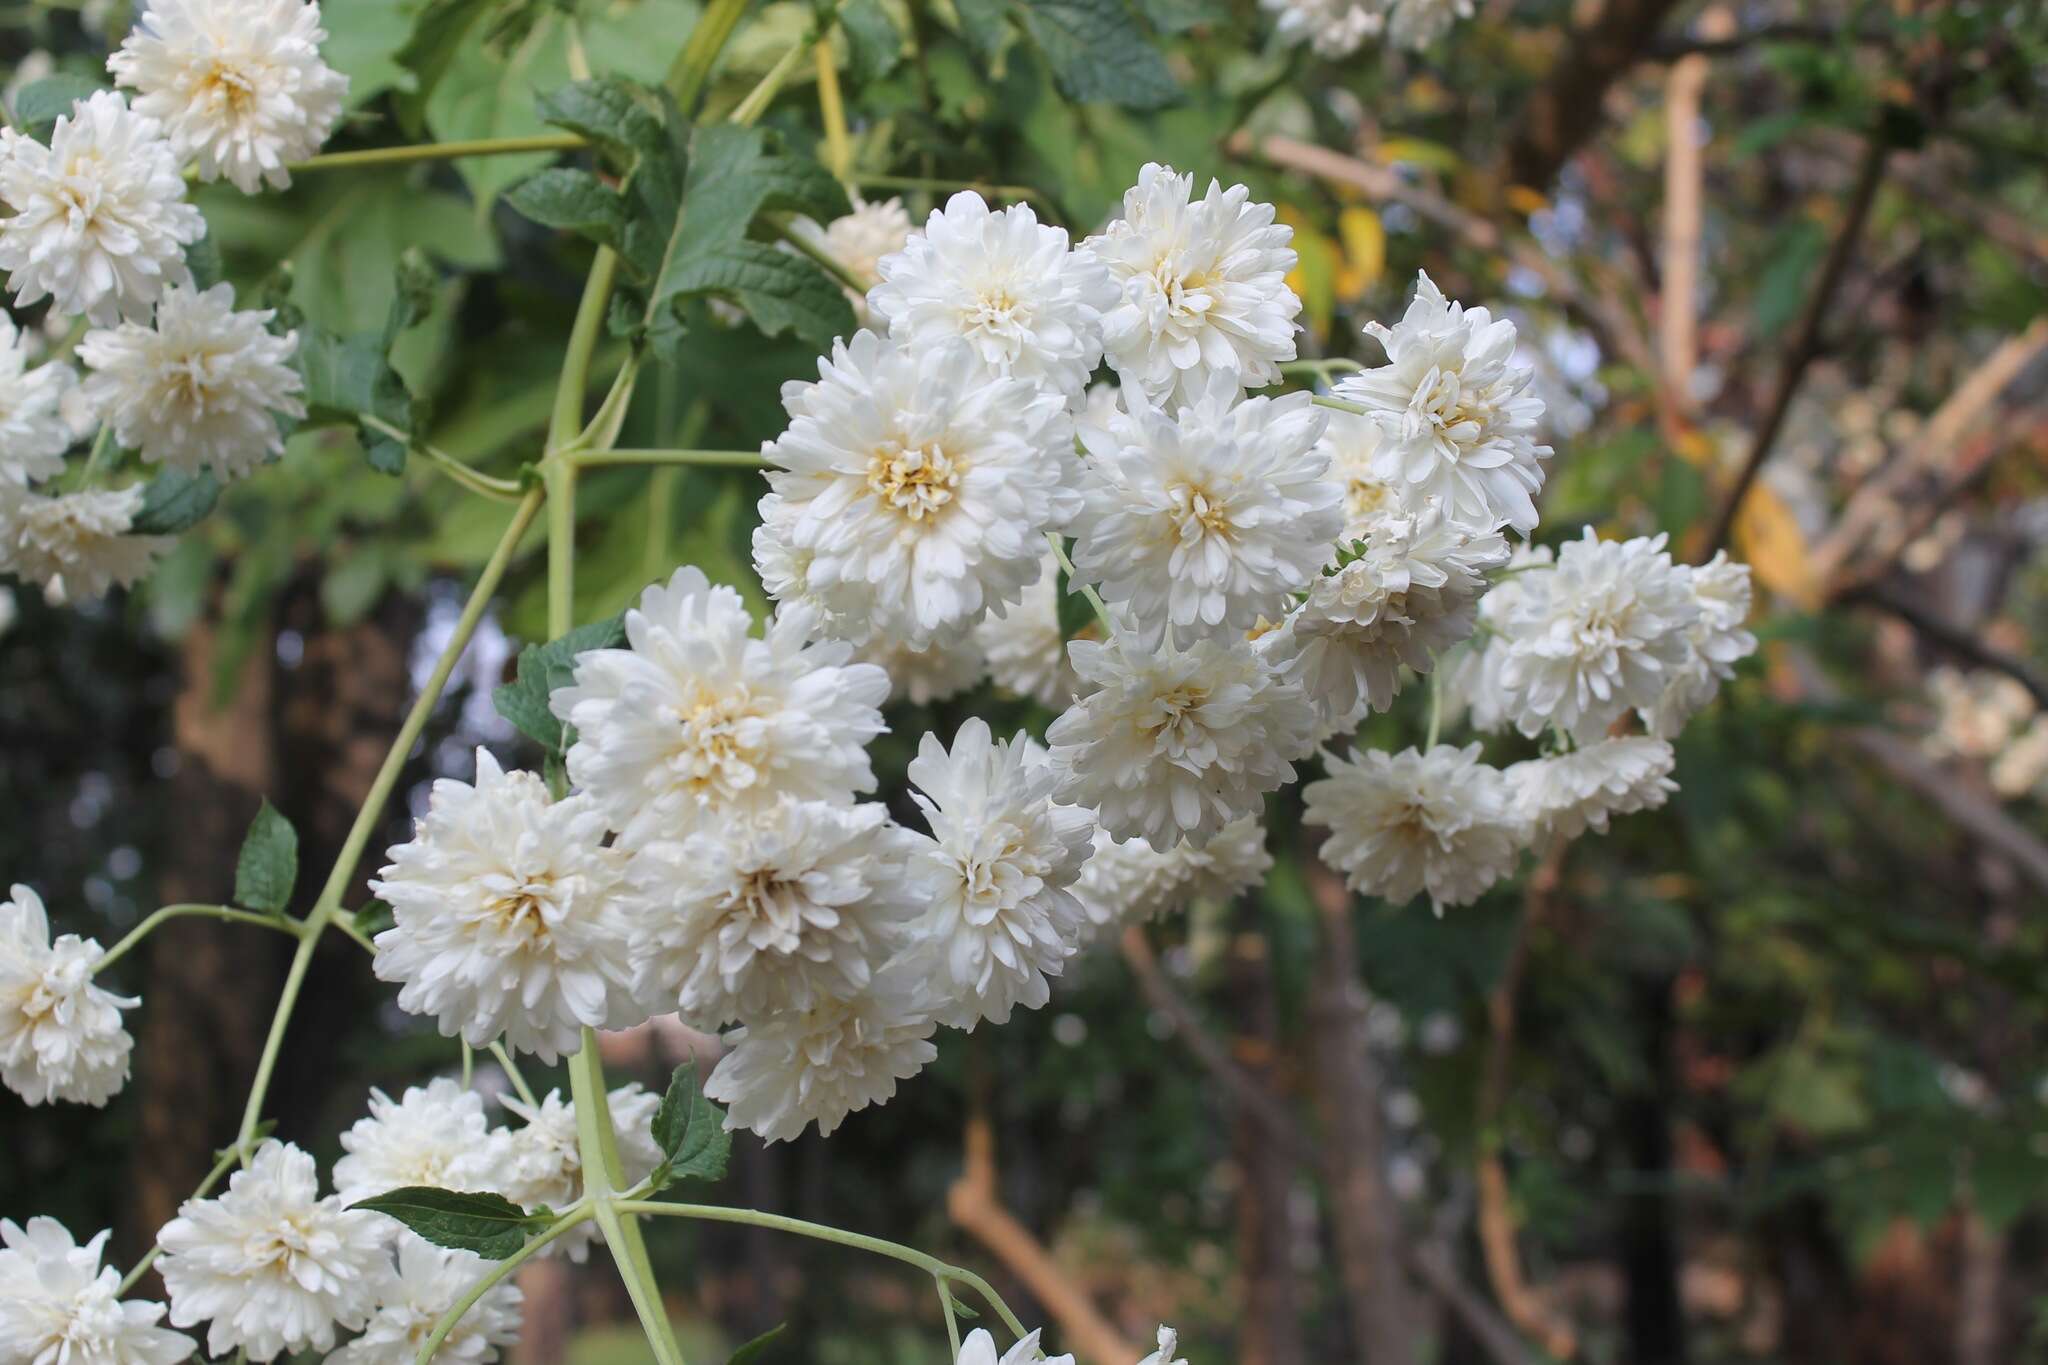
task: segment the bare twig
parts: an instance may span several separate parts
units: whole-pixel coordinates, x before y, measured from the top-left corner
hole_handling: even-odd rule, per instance
[[[1659,360],[1673,403],[1683,414],[1691,412],[1690,383],[1698,365],[1698,280],[1703,204],[1704,155],[1698,134],[1701,101],[1711,65],[1704,55],[1682,56],[1671,69],[1666,80],[1666,130],[1665,191],[1658,308]],[[1716,4],[1702,15],[1699,26],[1703,37],[1727,32],[1734,24],[1728,8]]]
[[[1786,352],[1770,402],[1737,477],[1725,495],[1699,559],[1707,560],[1726,544],[1742,503],[1769,455],[1805,373],[1819,352],[1821,331],[1830,310],[1830,304],[1844,276],[1883,177],[1887,152],[1884,141],[1873,138],[1866,146],[1841,224]]]
[[[1725,27],[1715,31],[1702,22],[1694,34],[1672,33],[1660,34],[1648,44],[1644,55],[1655,60],[1681,61],[1691,56],[1722,56],[1741,52],[1754,46],[1772,43],[1803,43],[1833,45],[1845,39],[1858,45],[1891,46],[1893,35],[1878,29],[1845,32],[1839,24],[1783,22],[1767,24],[1739,33]]]
[[[2048,844],[2010,817],[1995,801],[1964,785],[1929,759],[1916,746],[1890,732],[1872,726],[1849,730],[1848,740],[1897,779],[1926,797],[1954,824],[1986,848],[2007,859],[2043,892],[2048,892]]]
[[[2020,683],[2033,697],[2038,706],[2048,710],[2048,679],[2025,661],[1990,646],[1975,635],[1909,601],[1875,587],[1861,587],[1845,594],[1837,600],[1856,605],[1865,605],[1894,615],[1938,648],[1976,666],[2001,673]]]

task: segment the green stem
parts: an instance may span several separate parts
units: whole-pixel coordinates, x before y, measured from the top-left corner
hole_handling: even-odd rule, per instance
[[[957,1360],[961,1349],[961,1342],[954,1302],[948,1282],[943,1277],[933,1276],[940,1299],[947,1331],[951,1356]]]
[[[173,918],[199,916],[269,928],[295,937],[301,932],[300,923],[287,917],[236,909],[217,905],[181,903],[162,907],[143,919],[100,958],[94,969],[95,974],[107,969],[133,949],[159,925]]]
[[[537,1108],[539,1102],[523,1075],[514,1058],[501,1041],[494,1040],[488,1048],[524,1104],[530,1109]]]
[[[548,430],[547,449],[550,455],[565,448],[582,432],[584,395],[587,389],[592,356],[605,324],[606,313],[618,270],[618,256],[608,248],[600,248],[595,256],[575,318],[556,391]]]
[[[1319,395],[1312,398],[1313,405],[1344,412],[1357,416],[1370,416],[1369,410],[1359,405]]]
[[[751,126],[767,109],[788,79],[809,54],[813,47],[823,41],[837,23],[839,4],[835,1],[830,8],[821,12],[803,38],[782,56],[733,110],[729,116],[729,122],[743,127]]]
[[[1059,534],[1055,532],[1046,532],[1046,538],[1059,566],[1066,574],[1070,591],[1078,589],[1090,604],[1104,632],[1106,638],[1114,633],[1114,627],[1104,602],[1094,586],[1081,580],[1069,557]]]
[[[196,1200],[205,1198],[239,1159],[240,1151],[232,1147],[217,1154],[217,1162],[188,1198]],[[120,1282],[115,1292],[116,1299],[127,1294],[161,1255],[161,1244],[154,1244]]]
[[[852,179],[856,185],[866,188],[921,190],[937,193],[970,190],[988,197],[1034,201],[1051,208],[1051,202],[1043,192],[1029,187],[933,178],[887,175],[856,174]]]
[[[1333,370],[1349,372],[1365,368],[1361,362],[1346,358],[1332,357],[1326,358],[1304,359],[1280,364],[1279,369],[1283,375],[1305,374],[1318,377],[1324,377]]]
[[[556,1239],[594,1216],[590,1207],[580,1205],[564,1212],[559,1220],[504,1260],[494,1263],[438,1321],[415,1359],[415,1365],[426,1365],[465,1315],[491,1288]]]
[[[301,926],[299,944],[291,962],[247,1100],[235,1145],[245,1161],[296,1001],[324,928],[331,920],[416,741],[506,571],[522,537],[539,510],[543,492],[535,488],[524,497],[479,576],[448,643],[401,726],[346,837],[342,849],[314,906]]]
[[[636,353],[629,355],[616,376],[597,412],[572,443],[572,449],[608,449],[616,442],[629,409],[640,366],[640,356]]]
[[[826,251],[814,240],[795,230],[790,222],[786,220],[776,225],[779,238],[832,275],[842,286],[856,294],[864,296],[872,286],[872,281],[866,279]]]
[[[645,1200],[616,1200],[613,1206],[618,1212],[638,1215],[669,1216],[758,1227],[803,1236],[875,1254],[917,1267],[943,1281],[955,1281],[970,1287],[992,1307],[1010,1330],[1020,1338],[1029,1334],[1001,1297],[980,1276],[908,1246],[820,1224],[751,1209]]]
[[[516,481],[486,474],[454,456],[426,442],[418,440],[401,429],[371,414],[359,413],[356,417],[360,424],[407,445],[409,449],[421,454],[456,483],[483,496],[501,501],[517,503],[522,495],[521,485]]]
[[[678,55],[667,78],[667,85],[685,116],[691,114],[717,58],[751,0],[713,0],[705,9],[682,51]]]
[[[331,917],[332,924],[360,947],[374,955],[377,951],[374,943],[369,935],[363,931],[353,912],[336,910]]]
[[[293,174],[365,166],[412,163],[426,161],[571,150],[588,145],[586,139],[577,134],[567,132],[520,137],[417,144],[324,154],[287,166]]]
[[[1443,708],[1443,672],[1441,668],[1432,669],[1430,677],[1430,701],[1425,753],[1437,746],[1440,732]]]
[[[762,468],[768,463],[759,452],[685,449],[669,450],[627,448],[610,450],[582,450],[574,453],[573,462],[577,467],[586,469],[613,466],[676,466]]]
[[[84,491],[91,488],[114,445],[114,432],[112,424],[103,424],[98,431],[85,463],[80,469],[73,491]]]

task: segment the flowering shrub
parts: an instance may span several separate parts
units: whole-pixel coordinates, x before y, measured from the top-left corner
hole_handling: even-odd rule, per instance
[[[425,446],[389,350],[420,304],[402,279],[383,334],[341,336],[222,283],[191,180],[262,194],[308,172],[348,175],[352,154],[317,155],[343,115],[347,81],[323,60],[320,10],[302,0],[154,0],[106,67],[117,83],[0,137],[0,263],[16,306],[79,320],[74,353],[30,367],[26,336],[0,335],[0,568],[60,604],[131,586],[239,480],[263,478],[299,425],[353,425],[374,467],[425,459],[472,495],[510,505],[509,521],[317,899],[293,915],[296,837],[267,807],[240,852],[233,906],[167,905],[112,948],[54,930],[38,890],[18,884],[0,910],[0,1079],[29,1103],[105,1103],[126,1079],[132,1040],[101,974],[164,919],[199,914],[290,934],[298,946],[244,1118],[213,1172],[125,1277],[48,1218],[0,1222],[0,1360],[176,1361],[199,1349],[261,1360],[313,1350],[350,1362],[494,1358],[519,1332],[511,1269],[535,1254],[586,1258],[601,1240],[629,1285],[657,1359],[679,1361],[637,1223],[708,1211],[659,1198],[676,1181],[717,1179],[733,1129],[780,1142],[888,1101],[936,1056],[935,1037],[1043,1007],[1067,964],[1112,925],[1246,892],[1274,866],[1262,820],[1276,794],[1296,790],[1326,860],[1359,893],[1454,910],[1514,873],[1525,854],[1663,803],[1674,788],[1671,739],[1753,649],[1743,566],[1676,562],[1661,537],[1529,546],[1551,451],[1513,322],[1446,298],[1429,279],[1356,361],[1299,359],[1293,232],[1247,190],[1148,163],[1102,230],[1077,239],[1024,203],[961,188],[918,225],[752,125],[821,32],[816,27],[721,121],[698,116],[704,77],[741,5],[715,0],[662,87],[595,70],[543,96],[542,113],[586,166],[543,169],[509,188],[511,207],[591,255],[543,451],[511,481]],[[461,1042],[461,1079],[371,1095],[325,1182],[309,1153],[265,1134],[265,1098],[312,951],[330,930],[361,941],[399,1006]],[[758,622],[738,587],[677,566],[614,620],[574,620],[578,475],[626,465],[756,464],[766,473],[752,558],[774,610]],[[473,780],[437,780],[409,839],[386,851],[367,908],[340,903],[411,747],[528,529],[546,512],[549,642],[526,650],[497,707],[540,751],[530,770],[477,750]],[[784,386],[785,429],[758,452],[620,448],[636,383],[702,325],[799,338],[817,348],[816,378]],[[720,1216],[867,1247],[934,1275],[962,1365],[1014,1365],[1045,1353],[980,1277],[906,1248],[747,1210]],[[869,754],[893,703],[969,696],[984,680],[1048,712],[1042,741],[973,716],[916,737],[902,819],[880,800]],[[663,1095],[606,1084],[594,1036],[675,1012],[728,1047],[701,1085],[684,1069]],[[1281,32],[1341,52],[1384,20],[1397,42],[1428,42],[1455,7],[1404,0],[1390,11],[1285,9]],[[1357,742],[1362,721],[1426,687],[1427,733],[1393,753]],[[499,1126],[469,1081],[471,1050],[491,1052],[516,1091]],[[954,1326],[959,1290],[987,1300],[1015,1344]],[[571,1095],[526,1089],[519,1056],[569,1060]],[[426,143],[386,152],[417,161],[533,148]],[[603,400],[585,408],[597,346],[624,347]],[[123,1297],[153,1262],[169,1304]],[[829,146],[846,136],[836,94],[823,103]],[[1147,1365],[1177,1360],[1165,1328]],[[1055,66],[1084,95],[1090,66]]]

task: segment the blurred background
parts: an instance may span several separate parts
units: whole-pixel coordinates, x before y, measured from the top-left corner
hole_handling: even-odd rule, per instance
[[[1181,95],[1154,111],[1060,100],[1040,50],[1013,35],[990,66],[968,48],[948,0],[861,0],[836,48],[869,197],[901,193],[917,219],[936,198],[891,177],[1032,186],[1047,217],[1092,232],[1146,159],[1246,183],[1296,227],[1305,353],[1379,360],[1359,326],[1398,316],[1417,271],[1515,318],[1550,407],[1553,460],[1539,535],[1668,533],[1686,555],[1723,539],[1757,571],[1762,652],[1679,742],[1680,793],[1449,914],[1353,900],[1310,859],[1294,806],[1269,812],[1278,866],[1262,893],[1111,937],[1074,964],[1048,1009],[944,1042],[937,1065],[833,1136],[767,1148],[741,1134],[729,1180],[704,1195],[888,1236],[978,1268],[1085,1364],[1130,1365],[1165,1319],[1193,1362],[1910,1362],[2048,1360],[2048,281],[2048,17],[2037,4],[1484,0],[1431,49],[1322,60],[1273,40],[1271,17],[1237,0],[1143,0]],[[243,484],[126,600],[61,611],[20,590],[0,604],[0,875],[36,885],[63,927],[111,940],[159,903],[225,898],[241,833],[266,794],[302,832],[301,867],[325,867],[502,517],[419,467],[386,477],[333,429],[297,437],[281,465]],[[302,178],[287,195],[199,194],[233,281],[344,334],[381,326],[402,252],[432,264],[436,305],[396,356],[436,444],[502,474],[533,456],[588,250],[514,216],[498,195],[541,161],[498,159]],[[184,919],[123,965],[138,994],[136,1080],[104,1111],[0,1101],[0,1211],[114,1229],[115,1259],[131,1262],[231,1135],[283,970],[283,939]],[[422,0],[329,0],[330,57],[355,83],[338,148],[539,132],[532,96],[566,81],[572,31],[597,71],[657,78],[696,17],[694,0],[512,0],[486,5],[427,100],[398,61]],[[692,1360],[790,1323],[764,1361],[878,1365],[942,1360],[945,1340],[930,1286],[886,1263],[769,1234],[662,1222],[648,1236]],[[454,1068],[454,1045],[396,1008],[339,935],[317,961],[273,1095],[280,1133],[330,1160],[368,1097]],[[680,561],[760,597],[746,551],[759,475],[740,470],[610,470],[586,478],[577,618],[613,613]],[[812,352],[699,316],[680,365],[645,377],[623,445],[748,448],[780,430],[779,382],[812,372]],[[543,622],[540,562],[526,554],[412,762],[409,804],[480,744],[532,761],[487,696]],[[622,1292],[605,1265],[529,1267],[526,1362],[646,1359]],[[17,0],[0,13],[0,73],[94,75],[131,12],[102,0]],[[741,28],[711,103],[730,106],[811,17],[777,0]],[[877,763],[900,800],[905,736],[973,713],[1039,730],[1048,717],[1016,701],[975,697],[903,712]],[[613,1077],[655,1084],[716,1040],[657,1026],[608,1040]],[[800,76],[767,116],[798,147],[816,141],[816,95]],[[1399,748],[1421,733],[1415,689],[1365,739]]]

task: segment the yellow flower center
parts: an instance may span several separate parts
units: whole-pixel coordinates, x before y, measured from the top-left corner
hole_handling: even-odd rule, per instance
[[[967,464],[936,443],[907,447],[892,441],[873,451],[866,480],[869,488],[879,499],[914,523],[934,517],[953,500]]]

